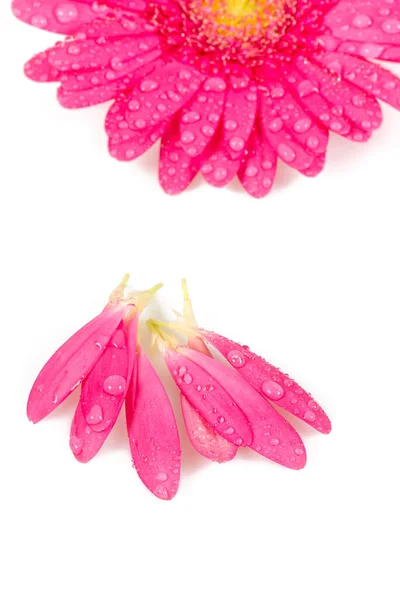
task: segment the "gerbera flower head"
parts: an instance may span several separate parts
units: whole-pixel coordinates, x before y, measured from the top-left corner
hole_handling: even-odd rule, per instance
[[[106,120],[111,155],[120,160],[133,160],[161,138],[160,183],[168,193],[177,193],[185,189],[199,171],[210,184],[224,187],[236,174],[246,190],[255,197],[265,196],[272,187],[278,158],[307,176],[315,176],[323,169],[329,130],[355,141],[366,141],[382,121],[378,98],[400,108],[400,79],[368,59],[400,60],[400,5],[398,0],[151,0],[105,0],[102,4],[88,0],[61,2],[57,0],[13,0],[15,16],[32,25],[67,35],[65,41],[33,58],[26,66],[27,76],[39,81],[59,81],[58,97],[62,105],[69,108],[78,108],[114,99]]]

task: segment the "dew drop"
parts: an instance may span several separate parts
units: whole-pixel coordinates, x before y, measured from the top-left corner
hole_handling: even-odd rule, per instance
[[[140,90],[143,92],[149,92],[154,90],[158,88],[159,84],[155,81],[150,79],[146,80],[143,80],[140,85]]]
[[[104,391],[109,394],[113,396],[120,396],[124,394],[126,390],[126,379],[121,376],[117,375],[110,375],[105,381],[103,387]]]
[[[282,130],[283,126],[283,122],[281,118],[278,117],[269,123],[268,127],[270,131],[276,133]]]
[[[304,419],[310,422],[314,422],[316,417],[314,412],[310,410],[308,411],[306,411],[304,415]]]
[[[156,479],[159,481],[165,482],[168,478],[168,475],[165,473],[163,472],[161,472],[156,475]]]
[[[294,130],[298,133],[303,133],[307,132],[310,128],[312,124],[312,123],[311,119],[307,118],[303,118],[295,122],[294,127],[293,125]]]
[[[245,364],[245,358],[243,354],[239,351],[235,350],[233,350],[229,352],[227,356],[227,360],[236,368],[240,368],[244,366]]]
[[[97,404],[94,404],[90,410],[86,417],[86,422],[90,425],[97,425],[103,421],[103,410],[101,406]]]
[[[232,435],[234,432],[235,431],[233,427],[230,427],[228,428],[223,432],[228,435]]]
[[[191,384],[193,380],[192,376],[188,373],[186,373],[183,377],[183,382],[188,385],[190,385]]]
[[[352,23],[356,28],[360,29],[364,29],[368,28],[372,25],[373,21],[372,20],[369,16],[364,14],[359,14],[361,15],[356,15],[353,19]]]
[[[271,438],[270,440],[270,444],[274,446],[275,446],[279,445],[280,441],[278,438]]]
[[[223,167],[217,167],[219,168],[215,169],[214,176],[215,180],[218,181],[222,181],[226,178],[227,174],[227,169]],[[204,171],[205,170],[201,171],[204,172]]]
[[[285,392],[281,385],[271,380],[263,382],[261,387],[263,394],[273,401],[279,401],[283,397]]]
[[[302,448],[298,447],[299,448],[295,448],[294,452],[296,455],[300,456],[304,454],[304,450]]]
[[[57,4],[54,10],[55,15],[58,21],[63,24],[71,23],[73,21],[77,19],[78,15],[78,9],[74,4],[70,3],[61,3]]]
[[[279,155],[285,162],[289,163],[293,163],[296,159],[296,154],[294,150],[288,145],[284,143],[280,143],[277,149]]]
[[[236,130],[238,126],[238,123],[234,120],[230,120],[227,120],[224,125],[225,130],[231,132]]]
[[[396,34],[400,32],[400,20],[396,19],[389,19],[385,21],[384,21],[382,25],[382,27],[383,31],[389,34]]]
[[[198,112],[194,111],[189,111],[183,115],[182,120],[183,123],[194,123],[200,120],[201,118],[200,114]]]
[[[180,138],[182,143],[184,144],[188,144],[194,141],[195,137],[194,133],[192,131],[186,130],[187,131],[183,131]]]
[[[230,139],[229,144],[230,148],[234,151],[236,152],[240,152],[244,148],[245,144],[245,142],[243,138],[236,136],[235,136]]]
[[[48,21],[46,17],[42,15],[35,15],[31,17],[30,21],[33,26],[39,28],[43,29],[47,27],[48,23]]]
[[[160,484],[155,488],[154,492],[159,498],[166,499],[168,498],[168,494],[167,490],[164,485]]]

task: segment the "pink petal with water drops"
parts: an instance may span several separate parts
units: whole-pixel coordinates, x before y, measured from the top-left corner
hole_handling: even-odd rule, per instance
[[[55,82],[60,81],[62,74],[61,72],[49,63],[48,56],[49,50],[36,55],[24,65],[24,73],[31,80],[39,82]]]
[[[61,71],[72,72],[85,69],[90,70],[98,70],[103,68],[107,68],[117,73],[124,68],[125,63],[130,63],[131,59],[161,47],[157,36],[151,34],[142,36],[131,36],[120,38],[112,38],[101,44],[96,40],[92,39],[74,39],[57,45],[48,52],[49,60],[50,64]]]
[[[107,308],[65,342],[49,360],[39,374],[33,386],[29,396],[27,408],[28,419],[35,423],[41,420],[56,408],[85,379],[104,351],[110,339],[118,327],[124,315],[126,308],[120,305]]]
[[[171,349],[164,350],[164,358],[168,368],[175,382],[184,396],[201,415],[219,434],[230,442],[240,446],[250,445],[252,441],[252,433],[246,416],[214,377],[210,376],[208,372],[193,362],[186,352],[193,352],[188,349],[181,348],[179,352]]]
[[[151,129],[146,129],[142,131],[133,131],[126,120],[127,107],[129,102],[128,97],[122,97],[114,103],[108,112],[105,124],[106,130],[109,137],[109,151],[111,156],[121,161],[129,161],[141,155],[155,143],[163,133],[165,127],[164,123]]]
[[[277,113],[275,106],[276,99],[284,96],[288,93],[281,84],[265,84],[265,90],[260,94],[261,112],[261,120],[263,127],[263,133],[279,158],[284,162],[293,168],[301,172],[307,170],[313,162],[314,156],[303,147],[295,138],[294,132],[286,128],[284,121]]]
[[[256,114],[257,104],[257,88],[253,85],[243,88],[236,82],[238,78],[235,78],[234,82],[228,88],[223,119],[223,141],[227,152],[230,158],[234,160],[243,156],[248,140],[253,129]]]
[[[76,73],[68,73],[62,74],[60,78],[61,86],[58,92],[58,99],[64,108],[78,108],[98,104],[114,98],[121,93],[134,86],[140,78],[149,74],[156,68],[158,59],[160,55],[160,50],[156,49],[139,56],[124,64],[122,69],[118,70],[80,71]]]
[[[245,190],[251,195],[256,198],[261,198],[268,194],[272,187],[276,172],[276,165],[277,161],[275,152],[268,141],[263,134],[257,122],[247,147],[247,155],[238,172],[238,176]]]
[[[210,460],[222,463],[232,460],[237,455],[237,446],[233,444],[218,434],[214,429],[187,400],[185,396],[181,394],[181,401],[182,411],[188,436],[192,444],[199,454]],[[211,356],[209,351],[203,340],[199,337],[190,337],[188,343],[189,347],[205,354]]]
[[[126,119],[132,129],[139,131],[146,128],[151,129],[176,113],[187,103],[196,92],[205,77],[191,67],[175,62],[171,62],[162,67],[158,68],[148,77],[143,78],[139,86],[133,89],[129,97],[128,109],[126,115]]]
[[[297,470],[303,468],[306,462],[306,454],[303,442],[295,430],[269,403],[264,401],[260,394],[236,372],[227,366],[203,354],[189,349],[185,349],[186,354],[194,364],[202,368],[229,394],[231,398],[242,410],[248,418],[253,434],[253,440],[249,447],[265,457],[286,467]]]
[[[378,98],[386,102],[396,108],[400,110],[400,79],[389,71],[378,65],[356,57],[343,55],[338,53],[327,53],[320,57],[319,62],[324,66],[359,87],[369,94]]]
[[[184,150],[182,146],[179,123],[175,118],[169,125],[162,138],[160,151],[159,170],[159,180],[162,187],[167,194],[177,194],[187,188],[198,172],[201,164],[201,157],[191,158]]]
[[[217,349],[250,385],[266,398],[313,427],[323,433],[328,433],[332,430],[330,420],[320,406],[315,402],[313,398],[288,376],[259,356],[251,352],[248,347],[233,342],[213,332],[204,332],[208,342]]]
[[[94,3],[90,0],[85,1],[73,0],[43,0],[39,2],[36,0],[13,0],[12,5],[12,9],[15,16],[22,21],[38,28],[58,33],[67,34],[74,34],[81,25],[92,21],[98,16],[93,7],[96,3]]]
[[[110,340],[103,354],[91,371],[82,386],[80,400],[75,413],[71,429],[70,448],[78,461],[85,463],[92,459],[100,450],[111,431],[119,415],[128,387],[136,356],[137,315],[136,314],[130,327],[131,346],[133,344],[133,356],[130,350],[127,340],[125,324],[121,322],[118,328]]]
[[[181,114],[180,123],[180,138],[183,150],[192,158],[199,156],[208,145],[214,136],[223,112],[225,100],[226,81],[220,77],[213,77],[207,79],[193,100],[184,107]]]
[[[306,110],[324,127],[336,133],[345,137],[349,137],[361,132],[364,139],[364,132],[343,115],[343,110],[342,106],[335,106],[329,103],[319,92],[319,88],[303,75],[294,68],[289,68],[287,74],[287,80],[292,89],[297,95]],[[311,148],[319,143],[318,139],[310,136],[306,142]]]
[[[325,23],[336,38],[366,43],[400,46],[400,7],[392,2],[373,2],[366,0],[362,1],[356,0],[339,2],[337,6],[325,16]]]
[[[339,110],[343,111],[344,116],[362,130],[369,134],[380,126],[382,119],[382,114],[380,106],[374,97],[364,92],[359,88],[351,83],[344,80],[327,69],[320,66],[303,57],[299,57],[296,61],[296,68],[306,77],[319,89],[319,93],[331,104]]]
[[[229,155],[223,137],[222,128],[221,126],[212,143],[205,154],[202,158],[202,165],[200,170],[205,180],[211,185],[215,187],[222,187],[227,185],[234,177],[237,173],[241,163],[241,157],[234,159]]]
[[[172,499],[178,491],[180,475],[180,458],[181,452],[179,438],[174,414],[169,400],[161,381],[143,350],[139,349],[136,366],[136,384],[135,389],[130,388],[126,401],[126,411],[128,435],[134,465],[140,478],[149,490],[157,497],[166,500]]]

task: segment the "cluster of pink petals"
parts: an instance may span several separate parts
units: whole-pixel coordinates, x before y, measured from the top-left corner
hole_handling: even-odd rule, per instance
[[[119,298],[108,304],[102,312],[65,342],[49,360],[39,374],[31,390],[27,407],[28,418],[36,423],[56,409],[77,387],[81,386],[79,402],[71,425],[70,446],[76,460],[86,463],[96,455],[108,437],[125,402],[127,431],[133,461],[139,476],[148,489],[161,499],[172,499],[179,487],[181,449],[174,414],[167,395],[158,376],[137,340],[138,312],[131,301]]]
[[[174,413],[161,381],[137,340],[139,310],[131,298],[113,294],[111,301],[101,313],[76,333],[53,355],[40,372],[31,390],[27,408],[28,418],[36,423],[52,412],[80,385],[80,397],[71,427],[70,446],[76,460],[86,463],[96,455],[108,437],[125,402],[127,431],[133,463],[141,479],[149,490],[161,499],[172,499],[179,487],[181,449]],[[263,456],[290,469],[302,469],[306,463],[306,450],[298,433],[275,408],[275,404],[323,433],[329,433],[332,425],[321,407],[294,381],[248,349],[217,334],[188,327],[188,345],[170,343],[160,329],[171,325],[149,320],[149,326],[158,336],[165,362],[180,392],[183,415],[189,437],[196,450],[206,458],[220,463],[232,460],[241,446],[247,446]],[[215,360],[205,342],[219,351],[227,361]]]
[[[353,141],[366,141],[381,123],[382,116],[378,98],[400,109],[400,79],[370,59],[400,61],[400,0],[264,0],[269,22],[261,12],[250,36],[243,38],[244,25],[226,26],[223,34],[219,33],[229,2],[200,0],[106,0],[102,3],[90,0],[13,0],[13,9],[16,16],[31,25],[66,35],[66,39],[26,63],[26,74],[36,81],[59,81],[58,99],[64,107],[77,108],[114,100],[105,121],[111,155],[122,161],[135,159],[161,138],[159,178],[164,191],[175,195],[185,189],[199,171],[210,185],[224,186],[237,176],[248,193],[260,198],[270,191],[275,177],[277,158],[307,176],[316,176],[323,169],[330,130]]]

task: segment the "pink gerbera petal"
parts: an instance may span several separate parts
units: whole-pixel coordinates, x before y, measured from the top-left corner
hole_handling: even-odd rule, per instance
[[[159,172],[159,177],[160,183],[164,190],[169,194],[177,194],[187,188],[198,172],[202,161],[199,157],[191,158],[183,148],[178,120],[174,120],[170,124],[162,138],[160,151]]]
[[[175,382],[184,396],[202,416],[222,437],[239,446],[246,446],[252,443],[252,434],[247,418],[242,411],[234,402],[215,378],[210,376],[208,372],[193,362],[192,356],[187,354],[188,350],[182,348],[178,352],[171,349],[165,349],[164,356],[167,366]]]
[[[249,194],[257,198],[263,197],[269,193],[272,187],[276,172],[276,166],[277,160],[275,152],[261,130],[260,124],[256,124],[248,145],[248,153],[238,173],[239,178],[243,186]]]
[[[136,364],[136,371],[135,382],[130,388],[126,400],[126,412],[129,441],[134,464],[139,476],[148,489],[159,498],[167,500],[173,498],[178,490],[180,474],[180,456],[181,452],[175,417],[167,395],[159,378],[143,350],[139,348]]]
[[[193,350],[185,349],[184,353],[190,360],[190,373],[195,372],[194,365],[203,369],[213,384],[217,382],[234,403],[241,409],[249,420],[253,436],[250,447],[265,457],[289,468],[300,469],[304,467],[306,462],[306,455],[304,446],[300,437],[290,424],[268,403],[262,400],[260,394],[237,373],[225,365],[220,363],[216,360]],[[195,384],[193,380],[188,386],[194,388]],[[233,421],[235,427],[237,422]]]
[[[247,85],[242,88],[241,83],[245,81],[236,77],[231,83],[226,96],[226,101],[223,122],[223,141],[229,156],[234,160],[243,156],[245,150],[254,125],[257,108],[257,87],[254,85]]]
[[[12,7],[15,16],[21,20],[35,27],[58,33],[69,34],[73,34],[82,24],[94,20],[98,15],[93,8],[94,3],[90,0],[68,0],[64,1],[56,0],[47,0],[40,2],[33,0],[13,0]]]
[[[315,402],[313,398],[288,376],[256,354],[252,353],[249,349],[213,332],[204,332],[207,340],[219,351],[250,385],[266,398],[323,433],[329,433],[331,429],[331,422],[320,406]]]
[[[108,306],[101,314],[96,317],[65,342],[49,360],[39,374],[33,386],[28,400],[27,413],[29,419],[35,423],[42,419],[59,406],[72,391],[85,379],[104,351],[110,339],[122,320],[126,310],[126,306],[118,305],[116,306]]]

